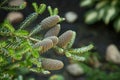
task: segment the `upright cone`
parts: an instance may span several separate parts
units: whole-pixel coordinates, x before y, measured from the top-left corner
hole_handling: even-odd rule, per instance
[[[66,48],[66,47],[71,40],[73,35],[73,31],[71,30],[69,30],[65,32],[59,37],[59,41],[57,45],[62,48]]]
[[[52,37],[47,37],[47,39],[51,39],[53,43],[53,46],[55,46],[58,42],[59,41],[57,37],[55,36],[50,36]]]
[[[58,70],[62,68],[63,68],[64,65],[62,61],[58,60],[45,58],[46,59],[42,59],[42,66],[44,69],[51,70]]]
[[[47,37],[53,36],[57,36],[60,31],[60,24],[58,24],[52,28],[48,31],[47,32],[44,37],[46,38]]]
[[[60,21],[60,17],[57,15],[52,16],[48,17],[43,20],[42,20],[40,24],[42,29],[46,29],[50,28],[54,26]]]
[[[36,47],[40,47],[41,45],[42,48],[41,53],[45,52],[49,49],[53,47],[53,43],[51,39],[45,39],[40,42],[38,42],[33,46]]]

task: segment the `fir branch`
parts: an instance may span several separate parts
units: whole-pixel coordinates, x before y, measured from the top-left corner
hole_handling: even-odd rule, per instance
[[[53,13],[54,15],[58,15],[59,11],[58,13],[58,8],[54,8]]]
[[[64,49],[57,46],[54,46],[54,50],[58,53],[56,54],[64,55]]]
[[[29,36],[35,35],[36,34],[42,30],[41,25],[39,24],[30,32]]]
[[[70,58],[76,61],[85,61],[85,57],[81,56],[73,55],[72,54]]]
[[[46,4],[40,4],[38,7],[37,3],[33,2],[35,3],[32,3],[33,6],[36,13],[41,14],[45,11],[46,7]]]
[[[56,14],[58,14],[58,9],[56,8],[52,10],[51,16],[44,19],[29,33],[29,32],[25,30],[21,30],[23,29],[30,25],[38,16],[38,15],[43,13],[46,7],[45,3],[38,6],[35,2],[33,5],[35,10],[35,12],[31,14],[20,24],[20,27],[17,31],[9,22],[3,23],[5,24],[0,27],[0,34],[3,39],[5,36],[5,39],[0,41],[0,58],[1,56],[4,61],[0,66],[1,69],[1,65],[2,66],[2,70],[0,69],[0,76],[6,74],[5,71],[8,70],[7,73],[12,76],[14,76],[15,75],[11,74],[11,70],[14,74],[15,70],[15,69],[24,68],[25,68],[29,71],[37,72],[41,72],[45,74],[51,73],[50,72],[45,70],[58,70],[62,68],[63,68],[64,65],[62,61],[58,60],[45,58],[41,56],[41,53],[43,53],[47,51],[52,48],[58,53],[64,55],[69,58],[75,60],[81,61],[85,60],[85,57],[77,54],[82,53],[89,51],[93,48],[93,45],[90,45],[86,47],[80,48],[71,49],[72,46],[75,40],[76,34],[74,31],[70,30],[69,30],[65,32],[58,38],[57,36],[59,33],[60,29],[60,25],[58,24],[61,20],[60,16]],[[38,38],[39,36],[32,36],[38,33],[40,31],[45,29],[49,29],[47,33],[42,37]],[[17,8],[21,8],[22,9],[19,5],[19,7],[14,6],[16,7],[12,10],[17,10]],[[13,8],[9,7],[9,9],[11,9]],[[34,37],[38,37],[36,38]],[[1,76],[0,78],[1,80]],[[41,39],[43,40],[40,40]]]
[[[44,4],[40,4],[40,6],[38,10],[38,13],[41,14],[45,11],[46,7],[46,5]]]
[[[30,25],[30,23],[32,23],[35,19],[36,21],[36,19],[38,16],[39,15],[35,12],[31,14],[20,24],[20,29],[24,29],[26,27]]]
[[[0,35],[3,36],[11,36],[12,34],[9,30],[4,27],[3,26],[0,30]]]
[[[71,53],[77,53],[78,54],[87,52],[92,49],[93,49],[94,46],[91,44],[89,45],[84,47],[72,49],[68,51]]]
[[[76,33],[77,32],[73,31],[72,37],[67,45],[67,49],[71,48],[73,45],[76,37]]]
[[[52,9],[51,6],[48,6],[48,11],[50,15],[50,16],[57,15],[58,15],[59,11],[58,13],[58,8],[56,8]]]
[[[33,2],[32,5],[36,13],[37,12],[38,12],[39,7],[38,7],[37,3]]]
[[[48,11],[51,17],[53,15],[53,11],[51,7],[52,6],[48,6]]]
[[[0,9],[7,10],[14,10],[12,11],[20,10],[24,9],[26,7],[26,3],[25,2],[19,6],[1,6]]]
[[[4,47],[6,48],[10,48],[15,49],[19,48],[20,44],[23,42],[21,41],[18,42],[16,41],[12,42],[8,42],[8,44]]]

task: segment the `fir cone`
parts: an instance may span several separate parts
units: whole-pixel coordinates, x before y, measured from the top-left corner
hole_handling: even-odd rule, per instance
[[[54,47],[58,42],[58,38],[55,36],[50,36],[52,37],[48,37],[46,38],[52,40],[53,44]]]
[[[47,59],[42,59],[42,66],[44,69],[51,70],[58,70],[62,68],[63,68],[64,65],[62,61],[53,59],[51,59],[45,58]]]
[[[42,29],[46,29],[50,28],[54,26],[60,21],[60,17],[57,15],[52,16],[48,17],[43,20],[42,20],[40,24]]]
[[[35,29],[33,30],[32,31],[29,36],[35,35],[37,33],[42,30],[54,27],[60,20],[60,17],[57,15],[52,16],[48,17],[41,21],[41,23],[37,25]]]
[[[71,30],[69,30],[65,32],[59,37],[59,41],[57,45],[62,48],[66,48],[66,47],[71,40],[73,35],[73,31]]]
[[[44,37],[47,38],[45,37],[56,36],[59,34],[60,30],[60,24],[57,24],[56,26],[52,28],[48,31],[47,32]]]
[[[45,39],[41,41],[36,43],[34,46],[36,49],[36,47],[40,47],[41,45],[42,48],[41,53],[45,52],[49,49],[53,47],[53,43],[51,39]]]

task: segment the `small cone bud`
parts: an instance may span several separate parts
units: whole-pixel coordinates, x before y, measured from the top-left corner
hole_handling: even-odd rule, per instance
[[[43,59],[42,62],[42,66],[44,69],[51,70],[58,70],[62,68],[63,68],[64,65],[62,61],[53,59]]]
[[[73,35],[73,31],[71,30],[69,30],[65,32],[59,37],[59,41],[57,45],[62,48],[66,48],[67,44],[71,41]]]
[[[44,37],[46,38],[47,37],[53,36],[57,36],[60,31],[60,24],[57,24],[56,26],[52,28],[48,31],[47,32]]]
[[[60,17],[57,15],[52,16],[48,17],[43,20],[42,20],[40,24],[42,29],[46,29],[50,28],[54,26],[60,21]]]
[[[58,38],[55,36],[50,36],[52,37],[48,37],[46,38],[52,40],[53,44],[54,47],[58,42]]]
[[[33,46],[36,47],[40,47],[41,45],[42,48],[41,53],[45,52],[49,49],[53,47],[53,43],[51,39],[45,39],[40,42],[38,42]]]

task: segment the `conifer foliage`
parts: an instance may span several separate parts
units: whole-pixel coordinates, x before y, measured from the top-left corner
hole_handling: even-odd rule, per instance
[[[21,75],[26,72],[24,71],[28,72],[30,71],[40,73],[47,74],[51,73],[47,70],[58,70],[62,68],[63,68],[64,64],[63,62],[59,60],[42,57],[41,54],[45,54],[47,50],[53,49],[59,54],[61,54],[71,59],[80,61],[84,61],[85,59],[82,55],[82,53],[85,53],[93,48],[93,45],[91,44],[85,47],[81,48],[73,49],[72,46],[74,42],[76,35],[75,31],[69,30],[62,34],[63,35],[58,36],[60,29],[60,25],[59,23],[65,19],[63,18],[61,18],[58,14],[58,10],[57,8],[53,9],[49,6],[48,5],[48,10],[50,14],[50,16],[44,19],[38,24],[30,31],[24,29],[27,27],[29,27],[30,24],[37,19],[38,15],[39,15],[43,14],[46,9],[47,6],[44,4],[37,5],[36,3],[31,4],[33,5],[35,12],[32,13],[21,23],[19,28],[17,29],[15,29],[13,25],[7,20],[3,21],[5,22],[0,25],[0,80],[22,80],[20,79],[14,78],[18,76],[19,75]],[[3,7],[3,3],[0,4],[0,9],[11,10],[16,10],[22,7],[9,7],[7,8]],[[45,29],[49,30],[46,32],[45,36],[41,37],[37,34]],[[6,2],[8,1],[6,0],[5,0]]]

